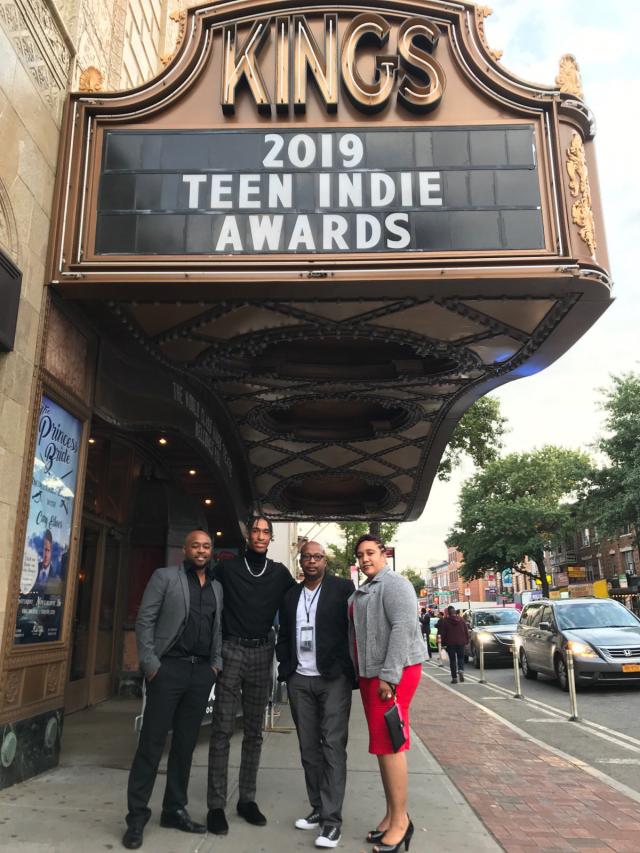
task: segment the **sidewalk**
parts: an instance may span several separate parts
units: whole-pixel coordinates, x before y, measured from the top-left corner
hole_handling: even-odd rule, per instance
[[[0,850],[16,853],[85,853],[123,849],[119,843],[124,830],[125,794],[128,769],[136,744],[132,721],[139,708],[139,702],[115,699],[65,719],[61,767],[0,793]],[[295,732],[267,732],[258,781],[258,803],[270,821],[264,829],[250,826],[235,814],[241,733],[232,738],[228,816],[231,830],[227,837],[188,835],[158,826],[164,779],[159,776],[151,803],[153,814],[145,832],[143,849],[155,853],[295,853],[314,850],[314,833],[293,829],[294,819],[309,813]],[[417,829],[409,853],[445,850],[449,853],[494,853],[500,849],[465,800],[416,736],[409,754],[410,813]],[[349,772],[344,813],[343,837],[339,850],[350,853],[372,850],[364,841],[367,830],[375,826],[383,807],[383,796],[376,759],[367,752],[368,737],[358,692],[354,696],[349,745]],[[194,818],[202,821],[206,813],[206,772],[209,729],[203,727],[192,767],[189,810]],[[429,728],[439,710],[429,685],[421,689],[417,712],[423,727]],[[285,704],[275,726],[285,728],[292,724]],[[445,745],[451,741],[451,731],[441,734]]]
[[[582,851],[593,853],[610,853],[614,851],[633,853],[640,851],[640,803],[590,774],[587,766],[562,755],[531,737],[523,736],[487,709],[465,697],[466,684],[449,686],[447,673],[425,665],[425,672],[412,707],[412,726],[434,757],[507,853],[550,853]]]
[[[441,671],[427,665],[412,706],[413,744],[409,754],[410,812],[416,827],[411,853],[442,851],[449,853],[535,853],[639,853],[640,803],[590,774],[588,768],[520,732],[465,695],[468,685],[450,686]],[[0,793],[0,850],[21,853],[85,853],[121,849],[127,772],[136,745],[132,722],[140,704],[130,700],[113,700],[66,719],[61,767]],[[289,731],[266,733],[257,798],[269,821],[266,828],[251,827],[235,815],[241,733],[232,738],[229,810],[230,832],[227,837],[193,836],[160,828],[158,821],[164,781],[160,775],[151,804],[154,814],[146,830],[143,849],[159,853],[294,853],[314,850],[314,834],[293,829],[294,819],[308,812],[295,732]],[[384,801],[376,761],[367,751],[367,734],[358,693],[354,697],[349,746],[349,773],[341,850],[345,853],[370,851],[363,837],[377,822]],[[189,811],[200,821],[206,813],[206,769],[209,729],[204,727],[194,756]],[[291,723],[286,704],[275,725],[286,730]]]

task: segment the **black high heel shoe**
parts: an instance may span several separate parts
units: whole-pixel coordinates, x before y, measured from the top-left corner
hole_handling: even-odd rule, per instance
[[[389,845],[382,843],[376,845],[373,849],[373,853],[399,853],[403,844],[405,851],[408,851],[412,837],[414,833],[414,825],[409,818],[409,823],[404,836],[396,845]]]
[[[367,843],[372,843],[374,844],[382,840],[382,838],[385,834],[386,830],[375,829],[368,832],[366,839]]]

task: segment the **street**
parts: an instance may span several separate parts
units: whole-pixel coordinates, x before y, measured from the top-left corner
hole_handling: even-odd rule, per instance
[[[569,694],[561,691],[556,682],[540,675],[536,681],[521,680],[522,700],[513,698],[515,687],[513,668],[505,665],[493,665],[485,670],[485,684],[479,684],[479,671],[467,664],[464,684],[450,685],[450,669],[438,667],[436,663],[428,662],[424,668],[425,675],[452,689],[497,715],[528,735],[587,764],[599,774],[604,774],[615,782],[640,792],[640,739],[634,736],[637,731],[635,722],[640,714],[640,687],[608,685],[602,688],[589,687],[580,689],[577,694],[579,722],[569,722]]]

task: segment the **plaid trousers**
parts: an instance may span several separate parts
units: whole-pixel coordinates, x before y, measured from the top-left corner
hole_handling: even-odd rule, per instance
[[[262,733],[263,717],[271,685],[272,674],[273,648],[271,644],[255,648],[233,644],[227,641],[222,648],[223,668],[217,680],[213,709],[212,726],[209,752],[207,802],[209,809],[225,808],[227,798],[229,746],[238,707],[242,703],[243,719],[243,736],[239,777],[239,801],[256,801],[256,783],[263,738]]]

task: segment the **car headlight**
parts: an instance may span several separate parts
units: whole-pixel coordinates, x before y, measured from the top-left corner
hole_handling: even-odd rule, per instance
[[[482,631],[477,634],[478,641],[482,644],[485,645],[493,641],[494,639],[493,635],[489,632],[485,631]]]
[[[590,658],[597,658],[598,656],[594,650],[587,644],[577,641],[570,640],[567,644],[573,655],[576,656]]]

